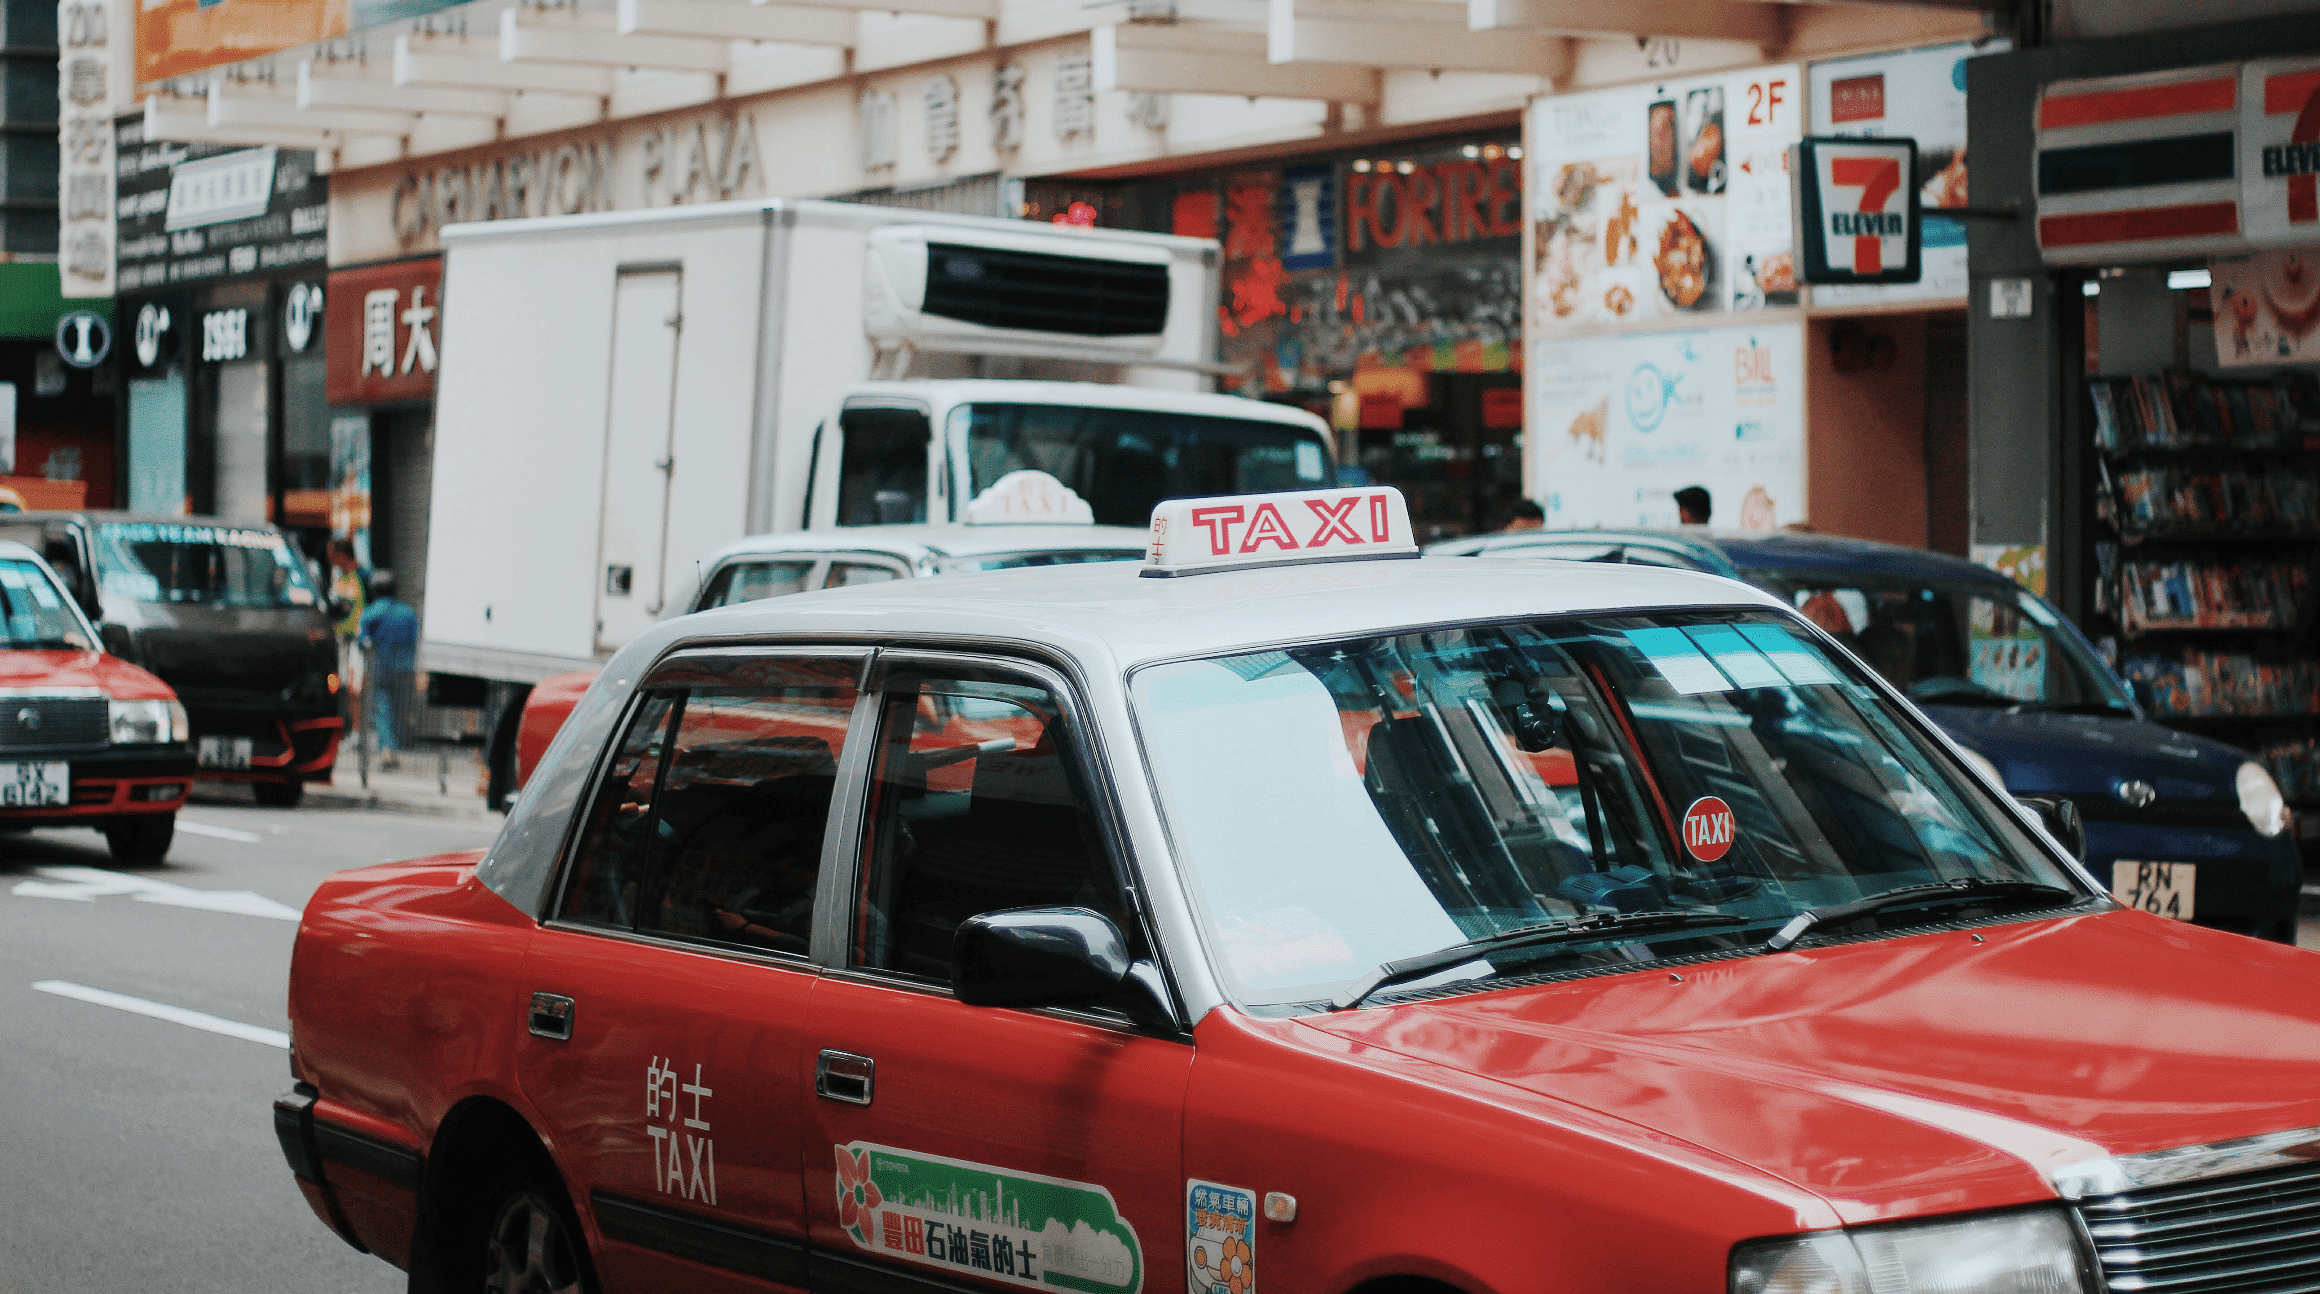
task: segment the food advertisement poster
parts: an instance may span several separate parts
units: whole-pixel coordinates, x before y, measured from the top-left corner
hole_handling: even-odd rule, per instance
[[[297,46],[323,41],[357,30],[396,22],[448,8],[459,0],[140,0],[135,16],[136,78],[140,83],[156,81]]]
[[[1546,527],[1671,526],[1679,522],[1672,492],[1696,484],[1710,491],[1715,527],[1772,530],[1805,516],[1802,397],[1804,326],[1801,322],[1768,322],[1673,332],[1558,338],[1538,342],[1528,380],[1533,393],[1529,493],[1546,508]]]
[[[2212,260],[2210,289],[2218,360],[2223,368],[2320,361],[2320,247],[2272,250],[2244,257]]]
[[[1662,319],[1679,322],[1719,313],[1799,304],[1794,270],[1786,150],[1802,134],[1804,83],[1802,68],[1790,65],[1541,99],[1532,106],[1529,128],[1534,318],[1545,332]]]
[[[1914,284],[1815,287],[1814,304],[1824,306],[1964,296],[1967,292],[1966,237],[1963,221],[1938,215],[1936,209],[1968,206],[1966,130],[1966,60],[1978,53],[2004,49],[2001,43],[1978,49],[1967,42],[1815,65],[1811,66],[1809,133],[1816,136],[1907,137],[1917,140],[1923,227],[1922,278]]]

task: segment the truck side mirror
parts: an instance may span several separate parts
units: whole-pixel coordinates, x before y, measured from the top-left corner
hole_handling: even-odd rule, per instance
[[[971,1006],[1031,1008],[1116,1005],[1141,1024],[1174,1028],[1176,1021],[1161,992],[1156,968],[1131,959],[1123,936],[1110,919],[1088,908],[1062,906],[1015,908],[984,913],[962,922],[953,938],[952,985],[959,1000]]]
[[[2037,816],[2044,828],[2076,858],[2083,863],[2086,858],[2085,838],[2083,822],[2075,803],[2066,798],[2054,796],[2017,796],[2017,801]]]

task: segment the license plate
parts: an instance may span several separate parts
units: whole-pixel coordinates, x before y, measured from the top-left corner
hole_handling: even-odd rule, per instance
[[[20,763],[0,763],[0,807],[39,807],[68,805],[70,800],[70,783],[69,764],[65,762],[24,762]]]
[[[2139,910],[2174,919],[2189,920],[2193,918],[2196,868],[2195,863],[2118,860],[2113,863],[2113,895],[2118,901]]]
[[[198,751],[198,766],[204,768],[231,769],[247,769],[250,765],[253,746],[252,738],[245,737],[229,737],[205,736],[200,739]]]

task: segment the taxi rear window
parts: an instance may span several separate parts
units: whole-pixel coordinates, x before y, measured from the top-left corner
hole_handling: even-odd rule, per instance
[[[1316,1001],[1394,961],[1507,932],[1587,918],[1658,911],[1732,920],[1723,928],[1666,935],[1667,949],[1691,952],[1752,948],[1801,911],[1916,885],[1962,880],[2070,887],[2067,872],[1860,672],[1770,611],[1603,617],[1467,626],[1148,666],[1133,677],[1140,734],[1220,972],[1245,1003]],[[1533,972],[1628,968],[1655,955],[1655,936],[1555,946],[1443,970],[1429,985]]]

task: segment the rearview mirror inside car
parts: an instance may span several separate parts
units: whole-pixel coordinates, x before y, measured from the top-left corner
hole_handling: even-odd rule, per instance
[[[1107,1005],[1119,1008],[1141,1024],[1176,1024],[1155,968],[1132,958],[1122,934],[1110,919],[1088,908],[1060,906],[1008,909],[984,913],[962,922],[953,938],[952,983],[957,997],[967,1005],[1026,1008]]]

